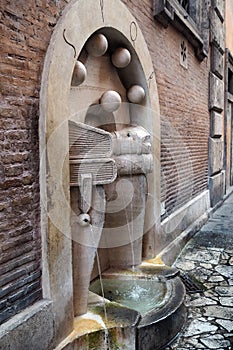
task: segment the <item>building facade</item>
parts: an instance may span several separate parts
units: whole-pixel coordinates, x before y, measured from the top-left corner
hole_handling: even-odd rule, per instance
[[[140,80],[148,94],[148,104],[143,106],[146,110],[150,109],[154,117],[149,130],[153,139],[154,177],[151,195],[153,199],[148,212],[152,222],[144,234],[143,259],[159,256],[168,264],[172,263],[186,242],[204,223],[213,209],[232,191],[233,177],[232,127],[233,109],[233,30],[231,22],[233,14],[232,0],[185,0],[141,0],[105,0],[101,1],[85,0],[56,0],[16,1],[2,0],[0,5],[1,15],[1,49],[0,174],[0,239],[1,243],[0,272],[0,349],[55,349],[74,330],[72,259],[72,246],[70,236],[62,236],[60,224],[66,232],[70,231],[70,213],[62,204],[64,200],[57,191],[56,167],[62,154],[58,146],[54,155],[56,165],[49,164],[46,151],[55,131],[61,127],[62,114],[70,113],[77,102],[68,88],[77,56],[88,38],[95,32],[102,29],[110,41],[112,35],[115,42],[126,43],[133,51],[136,64],[124,80],[127,87],[129,76],[135,81]],[[112,87],[116,77],[109,68],[106,74],[110,79],[99,79],[93,90]],[[65,175],[62,185],[66,198],[70,197],[68,166],[61,168]],[[100,248],[100,255],[103,265],[107,267],[110,259]],[[93,67],[93,82],[97,74]],[[52,214],[56,216],[55,222],[51,218]],[[64,165],[68,161],[64,155]],[[71,69],[67,62],[73,63]]]
[[[232,85],[232,73],[233,69],[232,64],[233,43],[232,36],[232,26],[230,22],[230,17],[233,11],[231,2],[227,0],[226,5],[226,41],[225,64],[225,93],[224,126],[224,163],[226,174],[226,178],[225,189],[226,193],[232,185],[232,92],[233,94]]]

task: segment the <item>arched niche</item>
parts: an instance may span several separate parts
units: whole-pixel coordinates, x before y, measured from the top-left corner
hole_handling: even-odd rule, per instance
[[[75,64],[87,41],[93,33],[98,32],[104,33],[116,45],[121,44],[131,48],[135,59],[130,72],[131,80],[139,79],[146,92],[146,98],[140,114],[140,107],[134,114],[134,123],[141,125],[152,134],[153,142],[153,155],[154,161],[153,172],[148,177],[150,197],[148,197],[145,222],[149,223],[145,230],[146,234],[144,238],[144,257],[153,257],[155,248],[156,232],[159,228],[160,214],[160,124],[158,95],[154,71],[150,56],[145,40],[136,20],[120,0],[109,1],[83,0],[76,0],[69,3],[54,30],[46,55],[42,77],[40,101],[40,151],[41,163],[40,172],[41,206],[42,210],[41,219],[43,254],[43,289],[44,297],[53,300],[55,331],[58,341],[64,338],[73,328],[73,290],[72,267],[72,246],[70,220],[70,184],[69,161],[69,139],[68,120],[72,120],[75,114],[79,122],[85,122],[87,107],[87,98],[83,98],[82,94],[87,94],[87,89],[73,89],[71,83]],[[127,88],[128,80],[124,78],[123,70],[119,75],[119,81]],[[77,105],[79,110],[78,118],[76,114]],[[96,91],[96,100],[100,95]],[[93,103],[93,94],[89,102]],[[91,120],[91,116],[87,117]]]

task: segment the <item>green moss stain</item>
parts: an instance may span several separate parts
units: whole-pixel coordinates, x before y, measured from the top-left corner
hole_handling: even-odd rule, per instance
[[[121,335],[120,333],[119,335],[119,330],[115,328],[110,330],[109,331],[109,335],[110,349],[113,350],[121,350],[125,349],[125,345],[120,341],[119,340],[118,338],[122,338]],[[121,331],[120,332],[121,334]]]
[[[125,329],[115,327],[107,330],[101,330],[94,332],[91,333],[87,335],[88,339],[88,345],[87,349],[89,350],[104,349],[119,350],[123,350],[125,349],[124,340],[124,333]]]
[[[93,332],[88,335],[88,346],[89,350],[92,350],[101,349],[104,341],[104,339],[103,335],[104,335],[102,331],[96,331],[98,332]]]

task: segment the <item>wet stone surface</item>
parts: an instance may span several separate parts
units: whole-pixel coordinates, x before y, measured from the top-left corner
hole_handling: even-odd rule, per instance
[[[203,287],[203,292],[197,293],[187,293],[186,298],[186,304],[188,311],[187,321],[181,335],[173,342],[167,346],[165,350],[189,350],[208,349],[229,350],[233,350],[233,248],[233,194],[225,202],[213,215],[203,227],[186,246],[177,260],[174,265],[183,273],[195,278]]]

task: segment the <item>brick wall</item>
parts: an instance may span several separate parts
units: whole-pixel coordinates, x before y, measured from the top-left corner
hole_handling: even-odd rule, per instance
[[[45,54],[52,31],[65,1],[24,0],[2,0],[0,6],[1,54],[0,58],[1,70],[0,82],[1,86],[0,113],[0,259],[0,324],[41,297],[41,248],[40,225],[39,188],[39,155],[38,130],[40,78]]]
[[[209,124],[208,101],[208,82],[209,60],[199,61],[195,56],[193,47],[188,43],[188,69],[183,68],[180,64],[180,44],[184,37],[175,29],[171,25],[167,28],[165,28],[153,18],[152,2],[148,0],[138,2],[125,0],[134,15],[137,19],[147,42],[151,55],[156,75],[160,103],[161,121],[161,201],[165,203],[166,213],[169,214],[177,209],[207,188],[208,166],[208,146]]]
[[[179,45],[182,38],[171,26],[166,32],[166,36],[163,40],[170,43],[166,49],[171,60],[166,65],[166,70],[157,64],[156,68],[160,101],[161,113],[161,162],[162,196],[161,200],[165,202],[166,213],[169,214],[177,209],[207,188],[208,168],[208,145],[209,125],[208,102],[208,67],[206,62],[200,63],[195,57],[192,46],[188,43],[188,70],[184,69],[179,63]],[[163,51],[155,60],[162,62]]]

